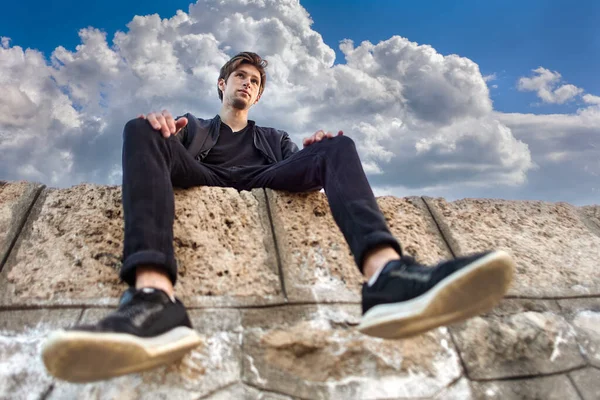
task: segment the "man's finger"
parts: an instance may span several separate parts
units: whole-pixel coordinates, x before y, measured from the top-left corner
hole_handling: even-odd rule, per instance
[[[161,132],[165,138],[169,136],[170,135],[170,131],[167,123],[164,116],[161,114],[160,114],[155,117],[160,125],[160,128],[159,128]]]
[[[338,136],[339,136],[343,135],[343,131],[341,130],[338,131]]]
[[[154,113],[149,113],[146,118],[147,120],[150,124],[155,130],[159,130],[161,127],[160,123],[157,121],[156,116]]]
[[[183,128],[187,125],[188,121],[186,117],[182,117],[175,121],[176,133],[176,134]]]
[[[140,119],[145,119],[146,117],[145,118],[144,114],[140,114],[136,117]]]

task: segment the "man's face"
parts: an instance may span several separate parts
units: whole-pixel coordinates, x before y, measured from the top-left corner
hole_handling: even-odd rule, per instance
[[[261,80],[260,73],[256,67],[248,64],[241,64],[235,71],[231,73],[226,82],[222,79],[219,82],[219,87],[223,93],[223,102],[229,104],[234,108],[239,109],[248,109],[260,99],[259,92]]]

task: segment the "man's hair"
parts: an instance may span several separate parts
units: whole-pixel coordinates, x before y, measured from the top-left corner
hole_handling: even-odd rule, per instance
[[[251,52],[241,52],[236,55],[225,64],[223,66],[220,71],[219,80],[223,78],[226,82],[232,72],[234,72],[241,64],[247,64],[252,65],[257,68],[260,74],[260,84],[259,95],[262,95],[266,82],[266,74],[265,70],[268,64],[266,60],[262,59],[258,54]],[[223,93],[217,86],[218,94],[221,101],[223,100]]]

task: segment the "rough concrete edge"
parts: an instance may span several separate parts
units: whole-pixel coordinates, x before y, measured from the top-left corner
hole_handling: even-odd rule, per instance
[[[452,256],[455,258],[462,253],[461,249],[458,243],[454,238],[452,234],[449,226],[441,214],[437,209],[433,201],[434,198],[426,196],[420,196],[430,214],[441,235]]]
[[[427,220],[432,230],[437,231],[439,235],[440,241],[445,249],[450,255],[452,257],[456,256],[453,249],[450,244],[447,238],[441,228],[438,222],[429,205],[422,196],[410,196],[406,198],[413,202],[414,202],[416,207],[421,209],[424,213]]]
[[[578,207],[572,206],[575,210],[575,212],[580,219],[581,221],[591,232],[600,237],[600,226],[596,222],[589,218],[583,207]]]
[[[12,304],[11,300],[13,292],[12,287],[8,281],[7,275],[16,264],[16,258],[23,241],[30,237],[30,229],[41,213],[44,204],[48,194],[52,189],[43,187],[36,198],[36,202],[32,204],[26,219],[12,248],[0,273],[0,307]]]
[[[13,215],[12,219],[10,223],[10,228],[7,234],[8,240],[4,248],[0,248],[0,255],[2,255],[0,261],[0,271],[1,273],[19,237],[36,202],[45,186],[45,185],[36,182],[32,183],[27,182],[28,186],[25,192],[12,208],[17,210],[21,209],[25,209],[25,212],[18,215]],[[13,182],[3,182],[2,186],[12,183]]]
[[[262,194],[259,199],[260,214],[261,218],[266,217],[265,225],[269,227],[268,238],[269,241],[268,246],[274,248],[274,256],[276,267],[274,271],[279,275],[280,287],[285,300],[287,301],[288,299],[284,275],[283,263],[279,245],[280,240],[277,240],[277,234],[274,222],[274,218],[270,202],[270,198],[267,192],[268,189],[262,188],[264,189],[259,189]]]
[[[285,240],[279,240],[279,238],[285,238],[287,235],[282,223],[279,218],[278,214],[274,212],[276,199],[275,198],[277,191],[267,188],[265,191],[266,198],[269,209],[273,231],[273,235],[276,242],[277,250],[279,257],[279,261],[281,269],[281,278],[286,289],[286,301],[293,303],[306,303],[310,301],[315,302],[317,301],[312,292],[308,292],[297,288],[288,280],[288,277],[285,273],[285,266],[291,264],[290,253]]]

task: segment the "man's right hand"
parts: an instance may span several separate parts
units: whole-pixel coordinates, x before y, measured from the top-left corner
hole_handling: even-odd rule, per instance
[[[146,119],[154,129],[162,133],[163,137],[167,138],[171,135],[176,135],[183,128],[187,125],[188,120],[184,117],[174,120],[173,116],[166,110],[164,110],[160,113],[152,112],[146,115],[140,114],[138,118]]]

